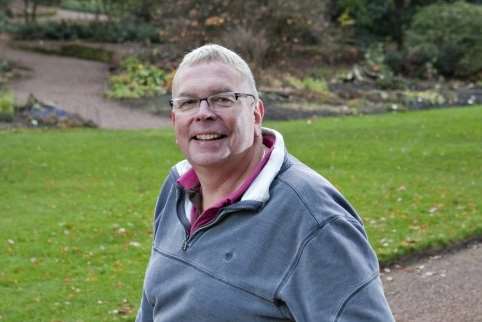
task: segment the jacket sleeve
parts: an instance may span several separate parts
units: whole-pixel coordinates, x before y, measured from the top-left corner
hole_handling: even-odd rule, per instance
[[[353,219],[342,216],[335,216],[326,223],[315,230],[306,238],[300,249],[296,258],[280,284],[277,297],[287,305],[289,317],[299,322],[321,321],[325,322],[389,322],[394,321],[392,314],[384,295],[379,275],[378,261],[368,242],[367,238],[361,223]]]

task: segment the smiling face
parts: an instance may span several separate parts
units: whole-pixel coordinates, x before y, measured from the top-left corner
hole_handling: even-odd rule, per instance
[[[237,162],[249,160],[254,156],[253,145],[255,141],[255,137],[261,134],[261,123],[264,112],[264,108],[261,101],[255,103],[251,97],[240,97],[233,107],[220,110],[214,110],[209,107],[206,101],[201,102],[199,109],[192,113],[187,113],[172,111],[171,118],[175,131],[177,144],[193,167],[217,168],[224,167],[228,169]],[[231,92],[252,93],[249,84],[243,76],[235,68],[220,62],[210,62],[184,67],[177,72],[173,85],[173,97],[188,97],[199,98],[225,92]]]

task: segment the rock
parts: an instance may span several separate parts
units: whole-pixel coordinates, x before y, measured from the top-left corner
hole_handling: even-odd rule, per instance
[[[24,107],[18,109],[16,117],[18,119],[27,126],[40,127],[70,128],[79,127],[87,127],[94,128],[98,126],[92,120],[86,120],[76,113],[67,112],[60,108],[50,105],[44,103],[35,98],[33,95],[30,95],[28,100]]]

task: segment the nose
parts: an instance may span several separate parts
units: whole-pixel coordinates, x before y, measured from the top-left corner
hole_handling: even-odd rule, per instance
[[[208,103],[207,99],[202,99],[199,104],[199,106],[198,110],[196,114],[196,119],[201,120],[212,119],[216,118],[216,115],[211,108]]]

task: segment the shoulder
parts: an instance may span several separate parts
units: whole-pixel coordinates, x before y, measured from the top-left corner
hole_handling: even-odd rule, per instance
[[[288,154],[281,170],[278,176],[273,183],[272,188],[272,194],[273,198],[286,200],[291,203],[295,203],[314,219],[319,226],[322,226],[328,222],[337,218],[342,217],[352,222],[362,224],[362,221],[354,209],[342,194],[324,177],[294,157]]]
[[[156,203],[155,208],[155,212],[154,216],[157,218],[161,210],[167,202],[175,193],[176,188],[177,184],[177,180],[180,176],[177,168],[174,165],[164,179],[162,184],[160,190]]]

